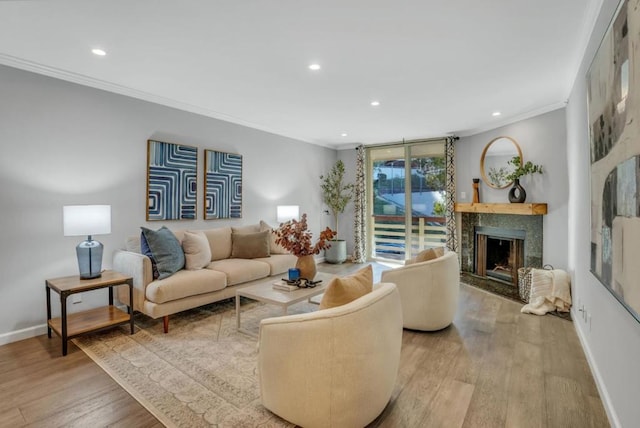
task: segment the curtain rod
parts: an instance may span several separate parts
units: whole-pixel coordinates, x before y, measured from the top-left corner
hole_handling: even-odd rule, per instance
[[[415,144],[431,142],[444,140],[451,139],[455,141],[459,140],[459,137],[455,135],[452,136],[438,137],[433,138],[409,140],[405,141],[404,139],[400,142],[383,143],[367,145],[362,145],[355,148],[357,151],[360,147],[369,148],[392,147],[397,147]]]

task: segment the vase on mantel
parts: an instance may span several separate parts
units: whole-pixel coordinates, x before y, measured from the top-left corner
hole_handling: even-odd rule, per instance
[[[300,277],[308,279],[313,280],[316,275],[317,270],[316,269],[316,264],[315,259],[313,255],[304,255],[302,256],[298,256],[295,267],[300,270]]]
[[[514,179],[513,186],[510,190],[508,196],[510,203],[523,203],[526,199],[526,193],[524,188],[520,184],[518,179]]]

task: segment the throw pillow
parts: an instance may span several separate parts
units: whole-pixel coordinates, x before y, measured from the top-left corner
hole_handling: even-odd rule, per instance
[[[276,242],[277,236],[273,233],[273,229],[270,225],[265,222],[261,220],[260,225],[260,231],[269,231],[270,243],[270,254],[289,254],[291,253],[282,246]]]
[[[319,309],[325,309],[346,304],[372,291],[373,283],[373,275],[371,265],[368,266],[349,276],[334,278],[327,287],[320,304]]]
[[[149,258],[151,262],[152,266],[152,275],[154,280],[159,278],[159,274],[157,264],[149,247],[146,239],[143,232],[141,232],[140,241],[141,253]]]
[[[270,243],[269,236],[268,237],[269,231],[262,231],[264,232],[244,233],[232,233],[232,257],[237,258],[251,259],[255,258],[270,257],[270,251],[269,247]]]
[[[185,231],[182,245],[185,256],[185,268],[188,270],[197,270],[205,268],[211,261],[211,251],[207,237],[202,231]]]
[[[436,248],[432,248],[421,251],[416,257],[415,260],[416,263],[421,262],[432,260],[444,255],[444,247],[438,247]]]
[[[157,279],[162,279],[170,276],[184,267],[185,259],[183,251],[179,241],[169,229],[164,226],[156,231],[144,227],[140,227],[146,239],[149,248],[156,262],[159,275]]]
[[[259,232],[261,231],[260,225],[258,224],[251,224],[253,225],[248,225],[237,227],[232,227],[232,233],[238,233],[243,234]]]

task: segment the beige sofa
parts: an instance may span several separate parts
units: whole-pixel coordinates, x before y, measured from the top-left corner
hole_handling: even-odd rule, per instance
[[[235,296],[236,286],[267,277],[280,274],[295,266],[296,257],[277,247],[272,237],[270,241],[271,253],[269,257],[246,259],[232,257],[232,238],[235,233],[247,233],[265,230],[265,223],[238,228],[224,227],[202,230],[208,241],[211,254],[211,261],[205,268],[196,270],[183,269],[166,278],[154,280],[150,258],[141,253],[140,236],[133,236],[127,239],[126,248],[115,252],[113,260],[113,269],[122,273],[133,277],[134,287],[134,309],[156,319],[162,317],[164,322],[164,332],[168,332],[169,315]],[[121,302],[128,304],[128,292],[120,286],[116,296]],[[172,231],[181,244],[185,234],[184,230]]]
[[[433,331],[443,329],[452,323],[458,306],[460,283],[460,270],[457,253],[451,251],[436,259],[410,264],[382,272],[381,281],[395,283],[398,288],[402,304],[404,328],[425,331]]]
[[[402,312],[398,290],[395,284],[380,284],[374,286],[373,291],[345,305],[303,314],[264,319],[260,325],[258,367],[262,405],[287,421],[306,428],[323,427],[363,427],[373,421],[385,408],[393,391],[398,372],[402,339]]]

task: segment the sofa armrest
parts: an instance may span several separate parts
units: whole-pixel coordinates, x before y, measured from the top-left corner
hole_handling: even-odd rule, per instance
[[[145,298],[146,286],[153,281],[152,267],[151,260],[146,256],[142,254],[123,250],[116,250],[113,259],[113,269],[125,275],[132,277],[134,286],[133,293],[133,304],[134,310],[143,311]],[[129,299],[128,290],[124,287],[118,287],[117,292],[117,298],[121,303],[129,304]]]

